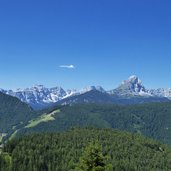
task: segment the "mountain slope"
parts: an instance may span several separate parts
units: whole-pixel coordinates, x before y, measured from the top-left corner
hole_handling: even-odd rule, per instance
[[[73,127],[87,127],[87,126],[99,128],[113,128],[132,132],[136,132],[161,141],[171,144],[171,103],[153,103],[149,104],[133,105],[125,106],[121,105],[97,104],[78,104],[71,106],[64,106],[56,107],[46,110],[42,111],[42,115],[40,115],[36,120],[32,120],[25,125],[18,131],[18,135],[36,132],[51,132],[62,131],[67,130]]]
[[[103,104],[112,103],[114,102],[114,98],[112,98],[109,94],[105,92],[101,92],[96,90],[93,90],[86,92],[80,95],[77,95],[66,98],[54,104],[54,106],[57,105],[71,105],[81,103],[79,104],[86,103],[99,103]]]
[[[106,104],[121,104],[125,105],[138,104],[144,103],[159,102],[169,102],[170,100],[166,98],[162,97],[145,96],[131,95],[128,94],[123,96],[120,96],[116,94],[110,94],[105,92],[101,92],[94,90],[87,92],[83,94],[79,95],[72,96],[64,99],[52,105],[52,106],[59,105],[69,105],[78,104],[89,103]]]
[[[79,159],[83,154],[86,148],[91,143],[93,144],[98,142],[99,145],[102,146],[102,152],[105,157],[107,154],[108,161],[111,165],[110,171],[114,170],[139,171],[143,170],[144,171],[154,170],[167,171],[171,170],[171,157],[171,149],[170,147],[146,138],[142,136],[136,134],[132,134],[115,130],[87,129],[75,129],[70,131],[58,134],[41,134],[31,135],[10,141],[5,147],[4,150],[5,153],[1,154],[0,159],[0,163],[2,163],[0,166],[4,170],[8,171],[4,165],[3,156],[4,155],[8,156],[8,158],[11,158],[11,164],[6,161],[12,168],[12,170],[18,170],[22,171],[31,170],[42,170],[51,171],[57,170],[66,171],[73,170],[79,162]]]
[[[15,130],[17,127],[21,126],[21,125],[29,120],[34,117],[34,113],[31,107],[28,105],[22,102],[18,99],[5,94],[0,92],[0,134],[5,134],[11,131],[11,130]]]
[[[171,100],[171,88],[165,88],[167,89],[161,88],[157,89],[153,89],[149,90],[149,94],[150,92],[153,96],[162,97],[169,98],[167,99]]]

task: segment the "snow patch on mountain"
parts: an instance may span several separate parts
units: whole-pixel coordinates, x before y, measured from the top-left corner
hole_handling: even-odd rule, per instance
[[[50,105],[60,101],[64,99],[66,99],[72,96],[75,96],[83,94],[92,91],[98,91],[102,93],[106,93],[109,95],[121,98],[131,98],[136,96],[148,98],[148,97],[152,97],[167,98],[171,100],[171,88],[165,88],[167,89],[162,88],[156,89],[146,89],[142,82],[136,75],[131,75],[128,79],[124,81],[115,89],[109,91],[105,91],[101,86],[89,86],[84,88],[80,90],[73,89],[69,90],[65,90],[61,87],[46,88],[45,86],[41,85],[36,85],[30,88],[22,89],[18,89],[14,91],[12,90],[8,90],[0,89],[0,92],[16,97],[22,101],[28,104],[34,108],[42,108],[50,106]]]
[[[149,94],[150,93],[154,96],[160,97],[164,97],[170,99],[171,101],[171,88],[159,88],[157,89],[153,89],[149,90]]]
[[[47,88],[42,85],[36,85],[32,87],[24,89],[18,89],[14,91],[12,90],[6,90],[0,89],[0,91],[6,94],[16,97],[22,101],[29,104],[30,105],[34,108],[43,108],[49,105],[57,102],[61,100],[69,97],[72,96],[83,94],[90,91],[94,90],[101,91],[105,91],[102,87],[98,86],[97,87],[93,86],[85,87],[84,89],[78,90],[74,89],[65,91],[63,88],[59,87]]]

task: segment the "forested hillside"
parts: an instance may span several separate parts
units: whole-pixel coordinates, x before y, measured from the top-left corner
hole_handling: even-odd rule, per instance
[[[42,117],[38,117],[37,120],[34,119],[27,123],[23,129],[19,130],[18,135],[35,132],[54,132],[58,131],[58,132],[62,131],[67,130],[74,127],[87,127],[85,126],[100,128],[116,128],[121,130],[125,130],[142,134],[155,139],[160,140],[166,143],[171,143],[171,103],[150,103],[152,104],[132,105],[128,106],[118,105],[107,105],[87,104],[68,106],[62,106],[46,110],[39,112],[40,116],[42,112]]]
[[[18,126],[23,123],[24,123],[34,117],[34,113],[30,106],[22,102],[16,98],[2,93],[0,91],[0,133],[6,133],[11,130],[13,129],[13,130]]]
[[[36,134],[18,138],[11,141],[6,144],[4,148],[0,158],[0,162],[1,170],[10,171],[10,170],[17,171],[69,171],[71,170],[78,171],[78,168],[84,168],[90,166],[81,160],[88,161],[92,156],[97,156],[97,162],[99,159],[103,165],[95,163],[103,168],[106,164],[111,167],[108,167],[110,171],[114,170],[115,171],[167,171],[171,170],[171,149],[170,147],[146,138],[137,134],[133,134],[119,131],[115,130],[101,129],[75,129],[62,133],[40,134]],[[95,148],[97,143],[101,149]],[[92,154],[91,151],[94,147],[94,154]],[[90,160],[96,162],[96,160]],[[91,145],[91,148],[88,147]]]

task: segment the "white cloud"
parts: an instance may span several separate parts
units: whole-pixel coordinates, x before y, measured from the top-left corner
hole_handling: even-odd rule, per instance
[[[73,69],[75,69],[75,66],[73,65],[61,65],[58,67],[62,68]]]

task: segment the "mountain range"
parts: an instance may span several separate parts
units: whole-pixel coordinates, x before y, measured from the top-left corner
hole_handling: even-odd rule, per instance
[[[45,86],[41,85],[37,85],[30,88],[13,90],[8,90],[0,89],[0,91],[8,95],[16,97],[22,101],[28,104],[35,109],[41,109],[52,106],[58,104],[64,104],[83,103],[87,102],[88,103],[107,103],[130,104],[134,103],[153,102],[157,102],[170,101],[171,99],[171,88],[148,89],[147,90],[141,81],[137,76],[133,75],[134,76],[131,76],[126,80],[121,83],[118,87],[112,90],[107,91],[103,88],[100,86],[89,86],[84,88],[80,90],[72,89],[74,90],[65,90],[61,87],[46,88]]]
[[[7,94],[0,92],[0,145],[7,140],[18,136],[36,132],[59,132],[68,130],[74,127],[87,127],[108,128],[124,130],[132,132],[137,132],[152,138],[171,144],[171,104],[169,98],[152,95],[151,91],[146,90],[138,78],[132,77],[125,81],[116,89],[107,92],[100,88],[94,87],[88,91],[88,89],[83,92],[83,90],[79,92],[53,103],[53,106],[47,108],[42,110],[35,111],[27,104],[17,98]],[[117,105],[119,104],[135,104],[137,105]],[[148,103],[150,102],[163,102],[161,103]],[[143,103],[146,102],[147,104],[136,104],[138,103]]]
[[[47,164],[47,156],[50,155],[50,160],[54,164],[54,158],[52,158],[54,150],[54,144],[48,144],[54,140],[53,143],[60,142],[57,148],[64,147],[66,151],[73,148],[74,143],[80,151],[80,147],[85,141],[90,141],[90,136],[96,139],[100,137],[102,141],[106,142],[110,150],[109,142],[118,142],[112,146],[116,150],[112,155],[120,156],[123,155],[127,156],[128,152],[124,149],[134,148],[129,159],[123,161],[129,165],[125,165],[126,170],[129,166],[130,157],[132,160],[132,153],[135,158],[140,154],[138,166],[149,157],[150,164],[146,170],[151,170],[154,165],[155,170],[159,167],[163,170],[170,170],[170,158],[169,149],[159,143],[152,143],[152,140],[147,140],[140,138],[143,135],[154,139],[163,143],[171,144],[171,106],[170,89],[165,89],[149,90],[145,88],[139,78],[135,76],[131,76],[115,89],[106,92],[102,87],[97,87],[93,86],[85,88],[81,90],[65,90],[60,87],[52,88],[46,88],[43,86],[35,86],[31,88],[23,90],[19,89],[16,91],[8,90],[1,90],[0,95],[0,170],[8,170],[9,167],[14,170],[22,168],[28,171],[34,162],[28,166],[24,161],[37,161],[29,158],[33,155],[33,159],[41,157],[48,166],[52,166],[52,164]],[[67,170],[65,163],[70,163],[67,155],[64,156],[60,165],[65,167],[63,170]],[[113,129],[120,130],[111,140]],[[64,149],[62,148],[58,155],[60,160],[62,154],[64,154]],[[46,108],[46,109],[36,111],[33,108],[37,109]],[[31,149],[35,149],[36,157],[33,153]],[[134,104],[136,105],[117,105],[119,104]],[[46,153],[42,153],[42,149],[45,149]],[[148,103],[150,102],[163,102],[161,103]],[[135,164],[133,164],[131,168],[135,168]],[[125,142],[123,147],[119,146]],[[119,160],[117,165],[121,166]],[[117,159],[114,158],[114,165]],[[59,162],[56,162],[57,166],[59,166]],[[161,167],[157,163],[162,163]],[[147,166],[146,163],[141,166]],[[138,103],[147,103],[145,104],[137,104]],[[81,132],[83,128],[90,128],[85,129]],[[129,133],[120,131],[128,131]],[[151,156],[155,156],[154,160]],[[164,161],[160,159],[166,159],[168,159]],[[10,161],[14,161],[12,165]],[[40,167],[36,165],[34,168]],[[137,148],[140,149],[137,153]],[[118,150],[123,148],[123,151]],[[44,146],[41,145],[43,141]],[[80,145],[77,144],[81,141]],[[71,156],[74,154],[72,151]],[[68,140],[66,138],[70,136]],[[67,144],[70,146],[65,146]]]

